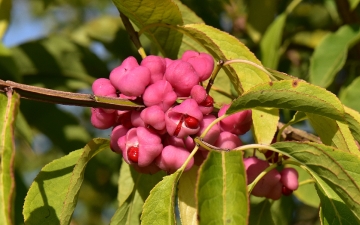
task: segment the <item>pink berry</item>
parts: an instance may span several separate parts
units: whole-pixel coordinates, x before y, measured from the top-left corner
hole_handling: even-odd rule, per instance
[[[190,154],[190,152],[183,148],[170,145],[169,145],[165,147],[161,153],[161,154],[156,160],[156,165],[163,170],[167,171],[168,173],[172,173],[174,172],[182,166]],[[189,170],[193,165],[194,163],[194,159],[192,158],[185,168],[185,171]]]
[[[180,138],[185,137],[189,135],[195,134],[199,131],[200,127],[199,126],[195,127],[195,122],[193,119],[189,120],[189,128],[184,121],[188,115],[194,118],[198,121],[200,121],[203,119],[203,115],[199,109],[197,104],[195,100],[191,99],[187,99],[181,103],[181,104],[169,109],[166,113],[165,116],[166,130],[170,135],[174,135]]]
[[[280,172],[281,176],[281,183],[288,189],[292,190],[296,190],[297,189],[299,184],[298,183],[298,172],[293,168],[285,168]]]
[[[204,81],[208,79],[211,75],[212,72],[214,68],[214,61],[211,55],[210,55],[206,53],[200,53],[195,51],[189,50],[185,52],[184,53],[181,59],[190,63],[198,74],[200,79],[200,81]]]
[[[185,62],[181,60],[174,60],[167,68],[164,75],[165,79],[171,84],[178,96],[183,97],[188,97],[193,86],[199,83],[199,76],[190,63]]]
[[[162,80],[165,72],[166,66],[166,64],[165,59],[159,56],[149,55],[142,60],[141,65],[142,66],[147,67],[150,71],[151,75],[151,79],[150,84],[154,83],[159,80]]]
[[[216,146],[220,148],[227,149],[233,149],[242,145],[242,142],[238,136],[233,134],[233,133],[228,132],[224,131],[220,133],[218,138],[214,144]]]
[[[110,113],[106,113],[103,109],[95,108],[91,108],[91,122],[93,126],[99,129],[107,129],[111,127],[115,124],[117,115],[116,116],[116,112]]]
[[[111,71],[110,76],[110,80],[113,85],[123,94],[127,96],[134,97],[142,95],[144,92],[146,87],[150,82],[151,76],[150,71],[147,67],[139,66],[135,58],[131,56],[124,60],[122,64]]]
[[[252,123],[252,111],[250,110],[245,110],[231,115],[220,121],[220,126],[222,130],[226,131],[239,135],[243,134],[250,130]],[[219,117],[225,114],[230,105],[225,105],[219,110],[218,115]]]
[[[95,95],[104,96],[117,97],[116,91],[115,87],[111,84],[110,80],[105,78],[98,78],[100,79],[96,79],[92,85],[92,90]]]
[[[162,142],[160,137],[156,134],[150,131],[144,127],[136,127],[138,128],[133,128],[128,131],[124,138],[120,138],[118,142],[119,147],[123,150],[123,156],[125,161],[129,164],[135,163],[129,157],[128,153],[128,149],[132,147],[138,147],[139,151],[137,165],[141,167],[145,167],[151,164],[155,159],[161,152],[163,148]]]
[[[143,95],[143,100],[145,105],[149,107],[155,105],[157,105],[161,107],[161,108],[164,112],[170,108],[175,102],[177,98],[177,96],[169,82],[165,80],[160,80],[148,86],[145,91]]]
[[[128,129],[122,125],[117,125],[119,126],[114,127],[111,133],[110,138],[110,146],[111,150],[117,153],[121,154],[122,152],[122,151],[118,144],[118,139],[126,135]]]

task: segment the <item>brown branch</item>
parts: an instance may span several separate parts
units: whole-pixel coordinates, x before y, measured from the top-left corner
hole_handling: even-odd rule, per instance
[[[6,92],[10,88],[14,91],[18,93],[21,97],[32,100],[45,102],[57,104],[72,105],[89,107],[102,108],[112,109],[125,110],[137,109],[145,107],[143,104],[132,101],[116,98],[96,96],[92,94],[86,94],[76,93],[54,90],[28,85],[16,83],[16,82],[0,80],[0,92]]]
[[[297,129],[291,126],[289,126],[285,128],[282,134],[283,139],[286,140],[305,141],[309,141],[318,143],[322,143],[319,137],[315,136],[316,135],[311,134],[299,129]],[[283,123],[279,122],[278,125],[278,129],[281,129],[284,125]]]
[[[4,81],[0,79],[0,92],[6,92],[10,89],[17,92],[21,97],[32,100],[52,103],[56,104],[73,105],[89,107],[102,108],[124,110],[138,110],[145,107],[143,104],[132,101],[115,98],[110,98],[97,96],[90,94],[84,94],[60,91],[37,87],[29,85],[21,84],[10,81]],[[316,142],[321,143],[320,139],[316,136],[299,129],[289,126],[283,130],[282,136],[285,140],[308,141]],[[279,121],[278,125],[278,129],[282,128],[285,125]]]

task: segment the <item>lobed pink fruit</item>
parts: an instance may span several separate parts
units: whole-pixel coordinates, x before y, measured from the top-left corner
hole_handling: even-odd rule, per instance
[[[159,56],[149,55],[143,59],[140,65],[145,67],[149,69],[151,75],[150,84],[154,83],[159,80],[162,80],[166,69],[166,63],[165,59]]]
[[[192,99],[193,99],[198,103],[200,111],[205,115],[206,115],[210,114],[213,110],[213,101],[212,97],[208,95],[205,89],[200,85],[195,85],[191,90],[190,94]]]
[[[95,95],[103,96],[116,97],[117,97],[116,89],[115,88],[111,83],[109,79],[103,78],[98,78],[100,79],[96,79],[92,85],[92,90]]]
[[[190,152],[184,148],[176,146],[168,145],[162,150],[161,154],[156,160],[156,165],[163,170],[169,172],[167,173],[172,173],[174,172],[181,167],[189,156]],[[185,171],[190,170],[194,163],[194,159],[192,158],[187,165],[185,169]]]
[[[149,107],[155,105],[157,105],[161,107],[164,112],[168,110],[175,102],[177,98],[177,96],[169,82],[165,80],[160,80],[151,85],[147,87],[142,97],[143,97],[144,104]]]
[[[199,77],[197,73],[194,69],[191,64],[181,60],[174,60],[174,61],[170,63],[168,67],[166,69],[164,76],[167,81],[171,84],[174,89],[174,90],[179,97],[188,97],[190,94],[191,90],[193,86],[199,83]]]
[[[122,154],[122,151],[118,144],[118,139],[124,136],[125,136],[128,130],[127,128],[122,125],[118,125],[113,128],[110,137],[110,146],[111,150],[117,153]]]
[[[252,123],[252,111],[250,110],[245,110],[231,115],[220,121],[220,126],[223,131],[226,131],[239,135],[243,134],[250,130]],[[218,114],[219,117],[225,114],[230,105],[223,105],[219,111]]]
[[[115,124],[117,116],[116,112],[110,113],[106,113],[103,109],[97,108],[91,108],[91,122],[93,126],[99,129],[107,129],[111,127]]]
[[[184,61],[189,62],[194,68],[197,73],[198,73],[200,81],[204,81],[208,79],[211,75],[212,72],[214,68],[214,61],[211,55],[210,55],[206,53],[201,53],[191,50],[189,50],[184,52],[181,59]]]
[[[216,142],[219,136],[221,131],[219,126],[218,123],[215,123],[211,128],[203,139],[203,141],[204,141],[212,145]],[[195,135],[199,136],[204,132],[207,127],[217,118],[213,115],[205,115],[201,121],[200,122],[200,128],[197,134]]]
[[[136,127],[138,128],[133,128],[129,130],[124,138],[120,138],[118,142],[120,148],[123,150],[122,154],[125,161],[129,164],[134,164],[129,159],[127,153],[130,147],[139,147],[139,152],[137,165],[140,167],[144,167],[150,165],[161,152],[163,150],[163,146],[161,142],[161,138],[156,134],[150,131],[144,127]]]
[[[233,149],[242,145],[242,142],[238,136],[226,131],[224,131],[220,133],[214,145],[220,148],[225,149]]]
[[[165,116],[165,120],[167,132],[171,135],[174,135],[180,138],[186,137],[186,136],[190,135],[195,134],[199,131],[200,127],[200,125],[196,128],[187,127],[184,121],[186,118],[186,116],[190,116],[194,118],[199,121],[203,120],[203,115],[198,107],[198,106],[195,100],[191,99],[186,99],[186,100],[181,103],[181,104],[169,109],[166,113]]]
[[[299,184],[298,183],[298,172],[293,168],[285,168],[280,172],[281,176],[281,183],[287,188],[291,190],[295,190],[297,189]]]
[[[280,183],[281,176],[279,172],[275,169],[274,169],[270,171],[261,179],[259,181],[255,186],[252,192],[251,193],[256,196],[261,197],[270,197],[268,196],[274,197],[279,192],[272,192],[274,191],[278,191],[277,189],[273,190],[278,183]],[[255,157],[251,157],[249,158],[245,158],[244,161],[244,165],[246,170],[247,178],[247,183],[249,184],[254,181],[257,176],[269,166],[269,163],[265,161],[259,159]],[[281,192],[281,186],[280,188],[280,194]]]
[[[165,129],[165,114],[161,107],[157,105],[153,105],[155,106],[148,107],[143,110],[140,115],[141,119],[144,121],[145,125],[145,126],[149,125],[155,129],[159,131],[161,131]]]
[[[149,85],[151,77],[151,74],[149,69],[143,66],[139,66],[135,58],[133,57],[129,57],[124,60],[122,64],[111,71],[110,76],[110,80],[113,85],[123,94],[127,96],[134,97],[139,96],[143,94],[147,85]]]

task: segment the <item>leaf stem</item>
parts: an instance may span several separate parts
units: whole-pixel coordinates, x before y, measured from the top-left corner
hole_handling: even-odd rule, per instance
[[[313,179],[308,179],[306,180],[305,180],[299,183],[299,187],[300,186],[308,184],[315,183],[317,182]]]
[[[212,86],[218,73],[224,64],[225,63],[224,60],[220,59],[217,63],[213,71],[206,88],[206,92],[209,93]]]
[[[248,60],[238,59],[231,59],[233,60],[228,60],[222,65],[224,66],[234,63],[241,63],[251,65],[259,69],[267,74],[271,79],[276,81],[277,79],[268,71],[262,66],[257,64],[253,62]]]
[[[130,36],[130,38],[136,47],[140,55],[143,59],[147,56],[146,55],[145,51],[140,42],[138,33],[135,30],[130,21],[128,17],[127,17],[122,13],[120,13],[120,17],[126,29]]]

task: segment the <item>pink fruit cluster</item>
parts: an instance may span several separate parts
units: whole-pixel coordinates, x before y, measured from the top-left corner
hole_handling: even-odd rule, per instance
[[[104,78],[97,79],[92,85],[92,89],[95,95],[134,100],[140,97],[146,107],[142,111],[132,110],[126,111],[92,108],[91,122],[96,128],[105,129],[113,127],[111,135],[111,146],[112,150],[122,155],[125,161],[140,172],[147,173],[154,173],[160,170],[164,170],[171,173],[180,168],[188,157],[195,144],[192,138],[201,134],[216,117],[213,113],[213,99],[200,84],[211,76],[214,66],[214,60],[209,54],[192,51],[186,51],[180,59],[174,60],[151,55],[143,59],[140,64],[131,56],[124,60],[121,65],[112,70],[108,79]],[[252,122],[250,109],[235,114],[225,119],[211,128],[204,141],[221,148],[232,149],[242,144],[238,136],[245,133],[250,129]],[[201,163],[208,151],[200,151],[188,163],[186,169],[190,169],[194,163]],[[223,115],[230,105],[225,105],[220,109],[218,116]]]
[[[289,195],[298,188],[298,174],[296,170],[292,168],[284,168],[280,173],[277,169],[273,169],[266,174],[255,186],[251,193],[256,196],[269,198],[275,200],[279,199],[283,195]],[[246,171],[248,184],[252,183],[260,173],[269,167],[269,162],[261,160],[255,157],[244,158],[244,164]]]

